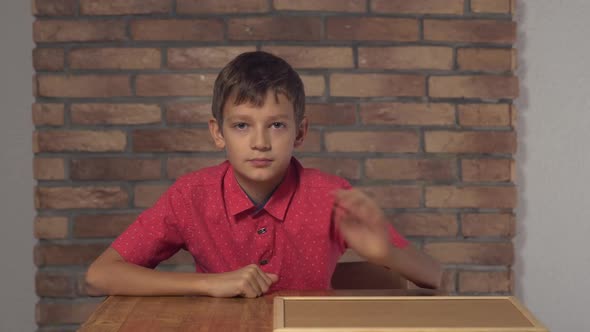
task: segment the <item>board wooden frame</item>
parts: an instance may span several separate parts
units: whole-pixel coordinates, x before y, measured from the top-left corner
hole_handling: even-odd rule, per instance
[[[273,317],[273,331],[278,332],[403,332],[509,332],[548,332],[550,331],[534,317],[524,305],[513,296],[437,296],[433,297],[415,296],[303,296],[278,296],[274,298]],[[285,316],[289,314],[285,312],[285,302],[290,301],[319,301],[354,301],[365,300],[388,301],[443,300],[506,300],[512,303],[524,318],[525,318],[531,323],[532,327],[439,327],[389,327],[385,328],[367,327],[341,328],[343,327],[285,327]]]

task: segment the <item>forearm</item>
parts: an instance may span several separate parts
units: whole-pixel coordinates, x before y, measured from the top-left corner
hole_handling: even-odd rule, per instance
[[[141,295],[145,296],[168,295],[208,295],[208,291],[207,280],[209,276],[205,274],[193,273],[185,273],[158,271],[124,262],[111,262],[104,264],[100,264],[90,267],[86,276],[86,285],[88,294],[93,296],[110,295]]]
[[[406,248],[400,249],[392,246],[387,257],[384,262],[374,262],[383,265],[400,274],[405,278],[411,281],[419,287],[435,289],[440,287],[442,276],[442,269],[440,264],[435,260],[410,244]]]

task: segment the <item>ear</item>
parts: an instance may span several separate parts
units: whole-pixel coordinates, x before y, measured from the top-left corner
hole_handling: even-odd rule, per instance
[[[225,140],[223,136],[222,129],[216,119],[212,118],[211,118],[208,123],[211,136],[212,137],[217,148],[222,149],[224,149],[226,144],[225,145]]]
[[[297,129],[297,134],[294,145],[296,148],[302,145],[308,130],[308,120],[305,116],[299,125]]]

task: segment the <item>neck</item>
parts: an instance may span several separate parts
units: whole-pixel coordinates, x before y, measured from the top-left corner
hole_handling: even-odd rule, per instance
[[[280,184],[285,176],[286,173],[279,177],[275,180],[262,183],[249,181],[240,177],[238,174],[235,174],[237,182],[247,195],[258,205],[266,201],[269,197]]]

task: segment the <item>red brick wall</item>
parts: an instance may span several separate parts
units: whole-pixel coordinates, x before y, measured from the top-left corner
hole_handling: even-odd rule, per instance
[[[34,250],[37,273],[37,321],[43,331],[75,329],[96,305],[97,299],[86,298],[82,278],[86,266],[145,208],[179,175],[220,161],[224,156],[215,150],[206,128],[213,82],[219,69],[238,53],[259,49],[285,57],[302,75],[308,97],[307,112],[312,124],[308,139],[298,154],[305,164],[339,174],[375,197],[399,229],[446,265],[445,288],[453,294],[511,294],[515,203],[514,168],[516,109],[511,105],[519,90],[515,72],[513,0],[34,0],[34,30],[35,102],[33,106],[36,200],[35,236],[40,240]],[[189,269],[190,258],[179,254],[163,267]]]

